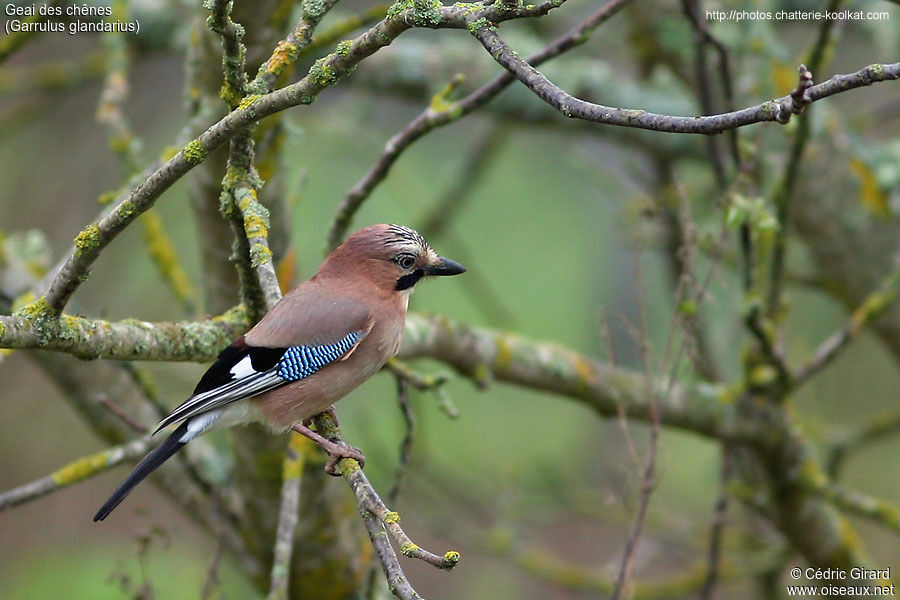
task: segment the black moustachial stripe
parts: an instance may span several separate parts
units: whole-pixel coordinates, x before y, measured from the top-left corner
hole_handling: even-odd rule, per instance
[[[402,276],[397,279],[395,290],[400,291],[408,289],[414,286],[419,280],[425,276],[425,273],[423,269],[417,269],[414,271]]]

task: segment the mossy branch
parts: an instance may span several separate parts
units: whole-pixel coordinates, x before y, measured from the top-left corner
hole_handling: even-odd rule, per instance
[[[224,78],[220,94],[221,98],[228,104],[229,108],[234,109],[246,94],[247,78],[245,70],[246,48],[242,41],[245,32],[243,27],[231,19],[233,0],[214,0],[209,3],[210,15],[207,21],[209,28],[220,35],[222,42],[222,67]]]
[[[206,321],[153,323],[130,319],[114,322],[69,315],[54,319],[46,301],[42,298],[11,316],[0,316],[0,347],[23,349],[40,349],[61,351],[83,359],[89,359],[205,361],[212,360],[233,339],[245,331],[249,323],[243,307],[239,306],[224,314]]]

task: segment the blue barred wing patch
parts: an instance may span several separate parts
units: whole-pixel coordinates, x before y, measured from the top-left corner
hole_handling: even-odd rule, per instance
[[[326,365],[337,360],[347,352],[361,339],[363,331],[350,332],[342,339],[334,344],[315,346],[295,346],[287,349],[277,365],[277,373],[285,381],[294,381],[308,377]]]

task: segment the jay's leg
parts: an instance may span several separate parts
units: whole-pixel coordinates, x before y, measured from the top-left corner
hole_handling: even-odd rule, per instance
[[[331,475],[340,476],[340,474],[335,472],[335,467],[340,459],[347,458],[354,459],[363,467],[365,463],[365,458],[360,449],[349,445],[343,442],[338,443],[328,439],[308,427],[306,423],[301,422],[292,425],[292,430],[310,439],[326,451],[329,455],[329,459],[325,466],[325,471]],[[332,406],[324,412],[328,412],[336,424],[338,423],[336,412],[333,406]]]

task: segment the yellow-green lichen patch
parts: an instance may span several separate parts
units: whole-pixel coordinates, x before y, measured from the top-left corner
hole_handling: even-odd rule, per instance
[[[249,95],[244,97],[237,106],[237,110],[241,110],[249,108],[253,103],[261,97],[258,93],[253,95]]]
[[[450,563],[446,566],[450,567],[455,566],[456,563],[458,563],[461,557],[460,553],[457,551],[449,551],[444,554],[443,558],[446,563]]]
[[[461,112],[461,108],[455,103],[450,100],[451,95],[463,82],[465,78],[462,73],[457,73],[454,78],[439,91],[433,95],[430,104],[430,109],[434,112],[440,113],[455,110],[454,118],[458,117]]]
[[[301,6],[305,17],[312,20],[318,20],[324,15],[329,5],[323,0],[301,0]]]
[[[32,303],[36,300],[35,295],[32,291],[27,291],[13,300],[12,309],[13,314],[20,315],[23,308]]]
[[[586,359],[580,355],[576,355],[573,360],[573,365],[578,381],[578,387],[580,391],[587,390],[594,382],[596,377],[592,364]]]
[[[244,218],[244,226],[246,234],[248,238],[261,237],[267,237],[267,225],[263,219],[256,215],[246,215]]]
[[[102,470],[106,467],[108,460],[108,453],[104,451],[99,453],[88,456],[78,460],[65,466],[51,474],[51,478],[55,484],[59,486],[71,484],[84,479]]]
[[[113,136],[109,139],[108,146],[114,153],[123,154],[129,152],[135,140],[133,133],[127,132],[120,135]]]
[[[231,82],[226,78],[219,90],[219,97],[226,102],[229,107],[235,107],[240,103],[244,96],[242,90],[235,89],[231,84]]]
[[[250,247],[249,254],[252,267],[256,268],[263,264],[272,260],[272,253],[268,246],[261,243],[255,243]]]
[[[87,251],[98,248],[100,245],[100,228],[95,224],[91,224],[79,233],[74,239],[75,251],[75,255],[79,256]]]
[[[777,380],[778,374],[777,370],[772,365],[764,364],[755,367],[751,370],[748,377],[748,381],[751,386],[759,388],[769,386]]]
[[[865,546],[850,522],[845,517],[839,516],[840,521],[839,524],[842,545],[843,549],[847,549],[856,554],[860,553]],[[840,547],[836,552],[836,553],[840,551]]]
[[[117,209],[117,215],[123,219],[129,219],[137,214],[137,209],[135,205],[130,201],[126,200],[121,203]]]
[[[401,520],[399,513],[391,511],[385,514],[382,520],[384,524],[388,524],[399,523]]]
[[[336,82],[338,78],[333,68],[327,62],[327,57],[324,57],[317,60],[309,70],[309,77],[312,82],[320,86],[325,87],[332,85]]]
[[[387,17],[392,18],[406,11],[410,11],[413,23],[417,26],[422,27],[435,27],[441,23],[442,19],[440,8],[444,5],[438,0],[398,0],[387,10]]]
[[[60,338],[69,338],[74,337],[75,334],[86,321],[83,319],[74,315],[66,314],[61,316],[60,321],[61,326]]]
[[[339,56],[344,57],[349,56],[351,51],[352,41],[348,40],[343,40],[337,44],[336,48],[336,52]]]
[[[246,235],[250,239],[267,237],[268,233],[269,219],[270,215],[268,209],[258,202],[256,191],[252,189],[246,191],[240,196],[239,207],[243,216],[243,223]]]
[[[410,557],[414,555],[420,548],[419,546],[411,542],[406,542],[400,546],[400,550],[403,555]]]
[[[339,462],[338,467],[339,471],[342,476],[347,476],[361,469],[357,460],[351,459],[343,459]]]
[[[186,145],[182,150],[182,154],[189,163],[195,165],[200,163],[206,158],[206,151],[198,140],[193,140]]]
[[[210,321],[217,323],[225,323],[231,325],[235,325],[243,327],[247,325],[247,316],[246,307],[242,304],[238,304],[220,315],[214,316]]]
[[[3,337],[6,333],[6,329],[5,325],[1,322],[0,323],[0,337]]]
[[[494,369],[501,371],[509,367],[512,360],[512,351],[508,341],[505,337],[498,337],[496,343],[496,354],[494,364]]]
[[[484,28],[489,28],[493,27],[491,23],[484,17],[472,21],[467,24],[467,30],[472,34],[474,34],[480,30]]]

